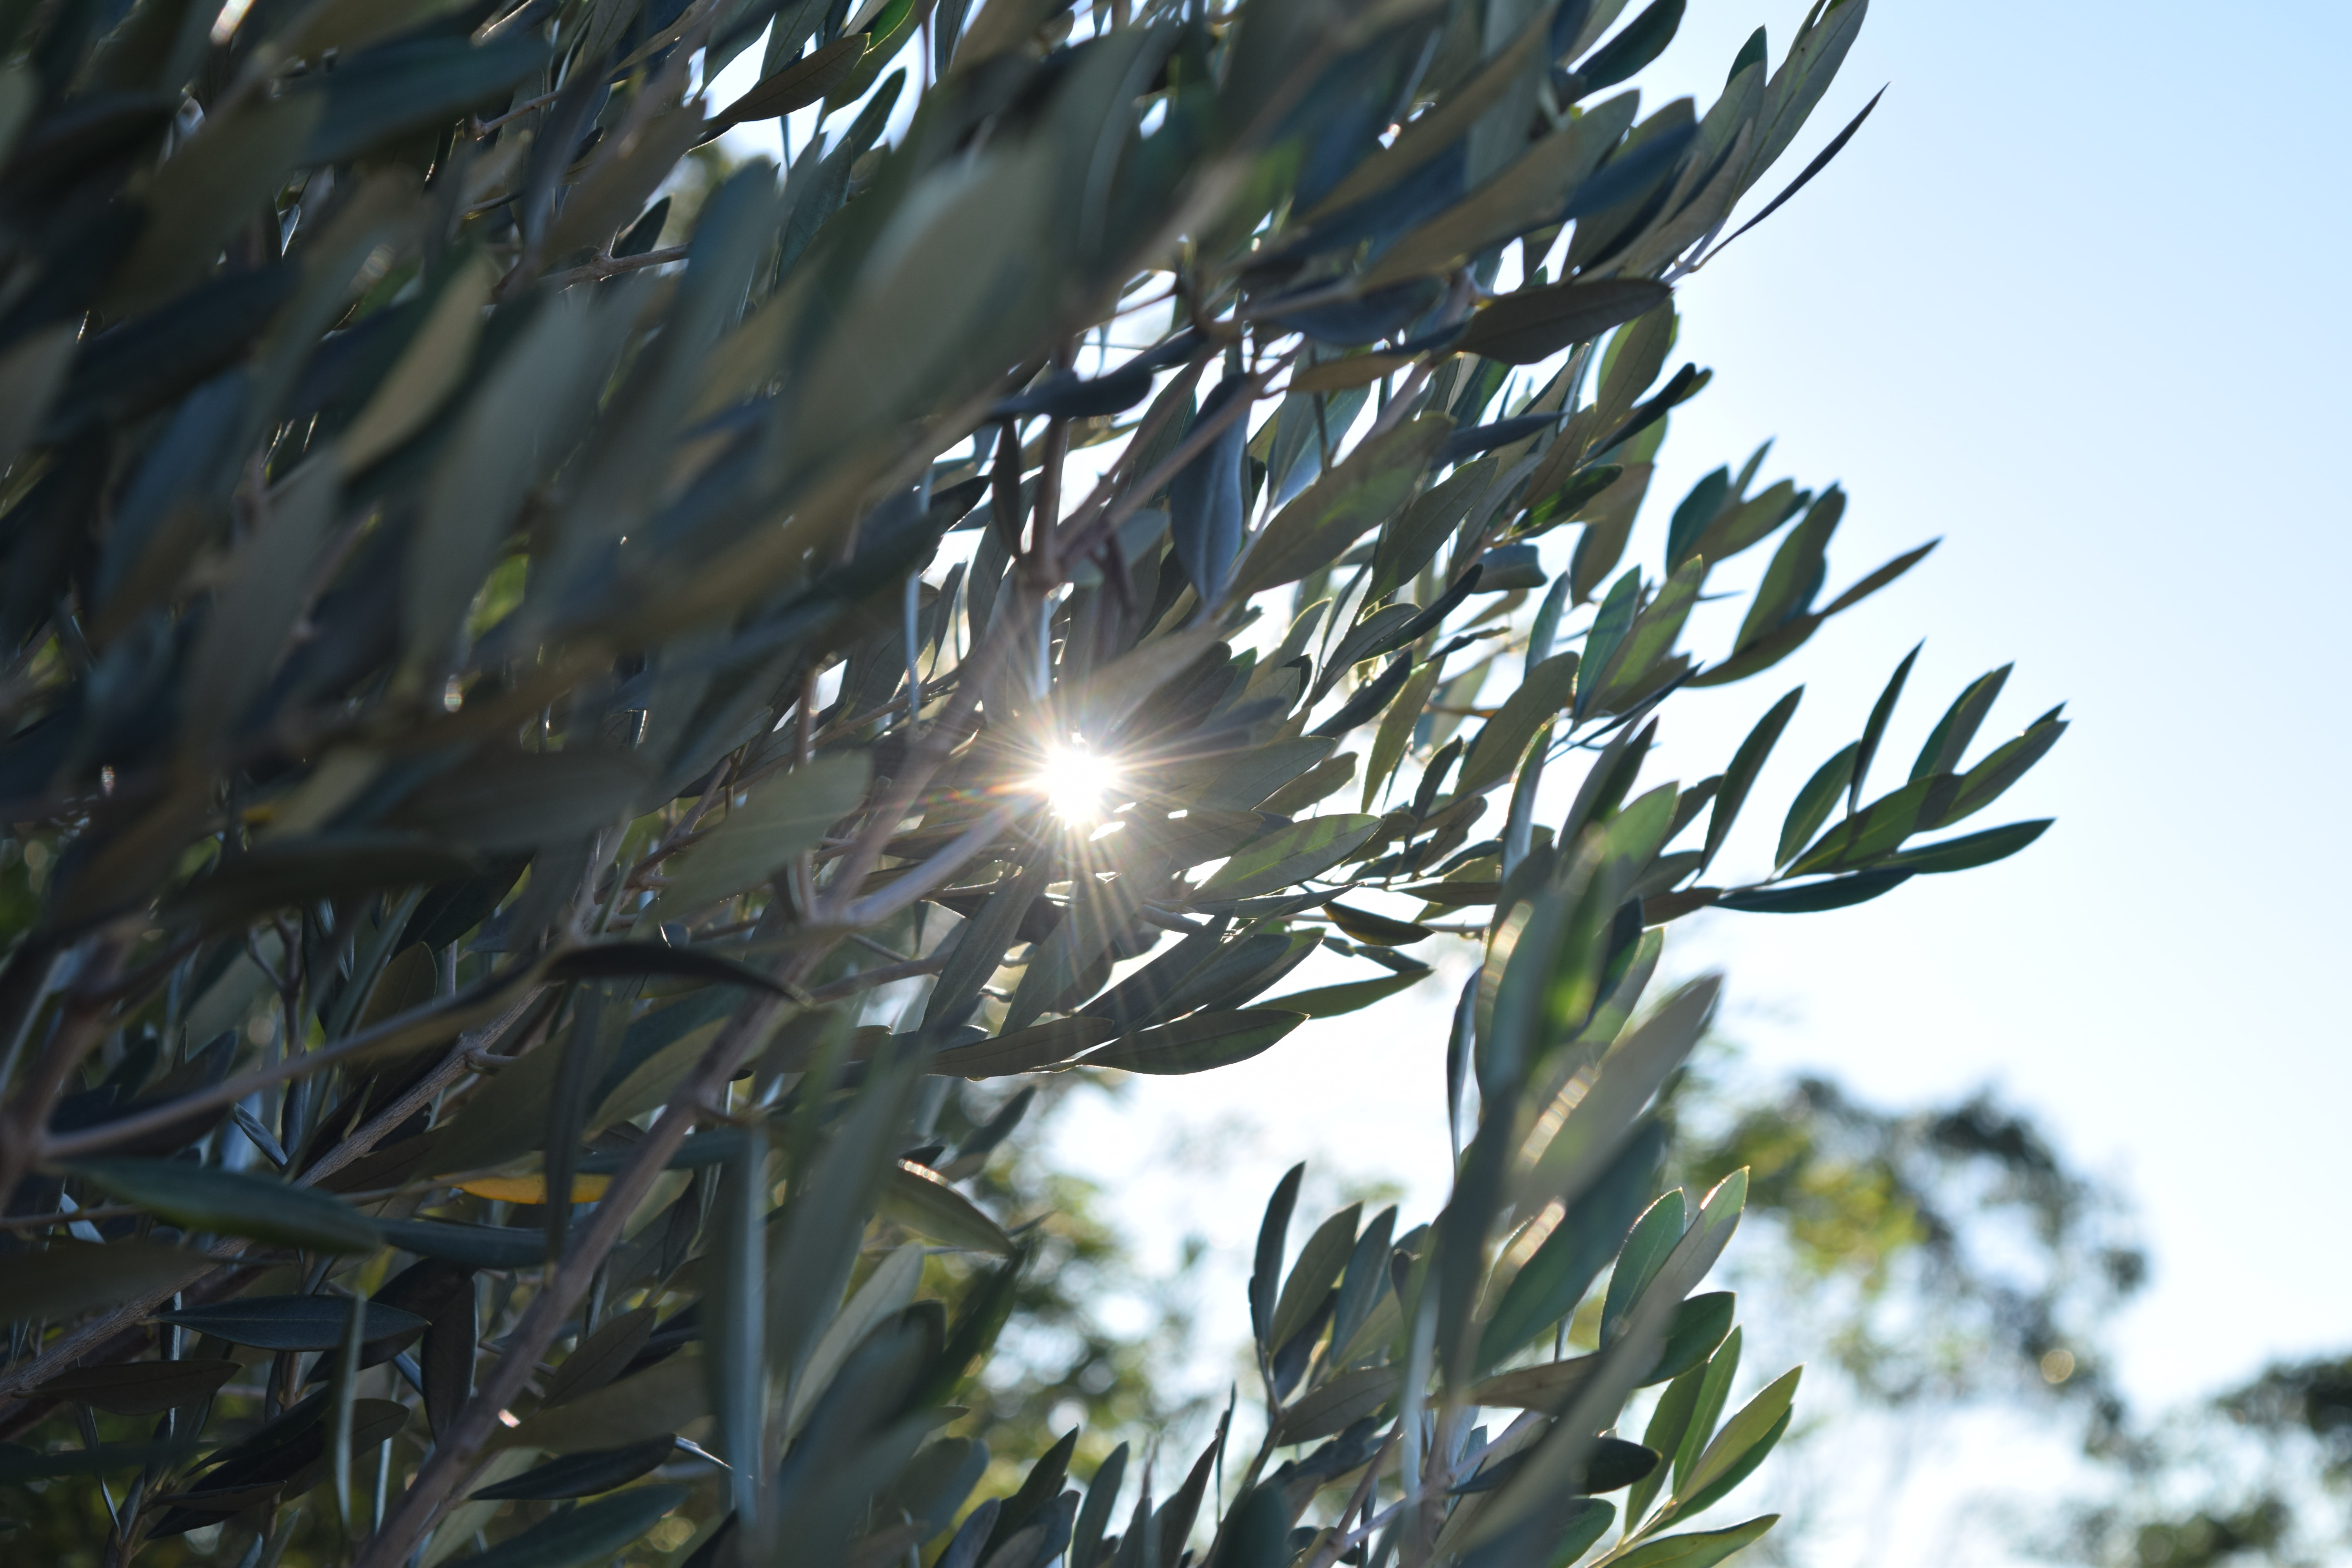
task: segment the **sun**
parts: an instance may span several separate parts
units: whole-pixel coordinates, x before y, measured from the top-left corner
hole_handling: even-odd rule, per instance
[[[1034,782],[1055,814],[1071,824],[1090,824],[1099,821],[1115,803],[1113,796],[1121,786],[1121,772],[1110,757],[1090,751],[1079,742],[1049,746],[1043,760]]]

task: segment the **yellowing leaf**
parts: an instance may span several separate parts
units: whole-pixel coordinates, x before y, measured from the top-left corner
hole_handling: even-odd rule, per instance
[[[548,1189],[543,1173],[522,1176],[487,1176],[473,1178],[455,1184],[460,1191],[486,1199],[531,1205],[544,1205]],[[583,1174],[573,1177],[571,1202],[594,1202],[603,1196],[612,1178],[600,1174]]]

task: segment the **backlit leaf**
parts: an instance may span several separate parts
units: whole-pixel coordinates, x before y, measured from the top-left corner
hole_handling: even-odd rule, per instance
[[[1381,819],[1367,816],[1335,814],[1315,817],[1267,835],[1236,851],[1197,890],[1201,899],[1236,900],[1274,892],[1317,877],[1343,861],[1378,828]]]
[[[663,868],[667,882],[641,920],[640,930],[674,919],[688,918],[721,898],[761,884],[803,852],[818,847],[828,830],[856,808],[869,780],[870,763],[863,753],[817,757],[806,765],[763,781],[707,836]]]
[[[2014,855],[2037,840],[2053,824],[2053,818],[2014,824],[1904,849],[1884,862],[1884,869],[1920,873],[1945,873],[1974,868]]]
[[[1757,1541],[1779,1521],[1779,1515],[1767,1515],[1722,1531],[1692,1532],[1644,1542],[1613,1561],[1618,1568],[1711,1568]]]
[[[1264,1005],[1267,1009],[1295,1012],[1312,1018],[1330,1017],[1358,1011],[1419,984],[1433,972],[1426,969],[1410,973],[1399,973],[1360,981],[1340,983],[1287,994],[1266,1000]]]
[[[961,1192],[927,1169],[899,1160],[885,1176],[877,1212],[916,1234],[950,1247],[1008,1257],[1015,1251],[1013,1242],[998,1225]]]
[[[1263,1052],[1307,1020],[1304,1015],[1268,1008],[1252,1008],[1234,1011],[1202,1013],[1127,1037],[1086,1056],[1080,1065],[1150,1074],[1178,1075],[1204,1071],[1243,1061]]]

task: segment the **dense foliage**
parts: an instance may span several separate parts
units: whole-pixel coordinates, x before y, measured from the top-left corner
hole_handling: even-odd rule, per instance
[[[132,4],[0,5],[0,552],[8,962],[0,977],[0,1189],[7,1202],[0,1488],[105,1560],[560,1564],[631,1556],[992,1567],[1570,1562],[1711,1563],[1772,1520],[1690,1531],[1787,1429],[1795,1372],[1731,1409],[1740,1344],[1727,1292],[1694,1293],[1732,1235],[1749,1175],[1658,1193],[1666,1128],[1653,1102],[1708,1021],[1713,978],[1648,996],[1667,923],[1699,908],[1818,911],[2015,853],[2042,822],[1913,842],[1983,811],[2058,739],[2057,715],[1976,749],[2003,671],[1960,692],[1899,784],[1866,791],[1907,669],[1789,806],[1765,875],[1706,881],[1800,694],[1773,702],[1721,773],[1685,787],[1641,778],[1665,700],[1765,671],[1927,548],[1826,592],[1843,494],[1721,468],[1678,504],[1655,572],[1622,562],[1670,411],[1707,378],[1671,359],[1672,290],[1808,121],[1862,21],[1865,0],[1820,5],[1776,67],[1759,31],[1706,112],[1616,89],[1671,41],[1681,0],[1618,21],[1623,0],[1249,0],[1234,6],[751,0],[144,0]],[[989,1401],[970,1392],[1055,1241],[974,1186],[1031,1101],[961,1086],[1046,1072],[1206,1072],[1428,981],[1408,947],[1443,938],[1477,952],[1447,1051],[1459,1180],[1427,1224],[1343,1209],[1289,1247],[1296,1173],[1266,1211],[1249,1292],[1267,1422],[1255,1454],[1213,1442],[1167,1487],[1117,1448],[1077,1490],[1061,1442],[1006,1493],[986,1487]],[[739,167],[686,215],[658,192],[721,129],[815,109],[788,169]],[[1730,646],[1708,660],[1679,646],[1714,568],[1779,537]],[[720,106],[700,86],[758,45],[760,85]],[[1281,991],[1318,950],[1356,960],[1356,979]],[[1585,764],[1559,824],[1535,821],[1541,779]],[[1640,1443],[1604,1436],[1642,1387],[1660,1386]],[[1564,1356],[1567,1326],[1604,1276],[1590,1354]],[[1575,525],[1573,557],[1548,580],[1538,537]]]

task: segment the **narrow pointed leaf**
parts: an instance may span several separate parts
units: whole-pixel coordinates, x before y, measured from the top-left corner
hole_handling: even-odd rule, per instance
[[[1909,674],[1924,644],[1915,646],[1899,663],[1872,710],[1855,751],[1846,786],[1850,811],[1857,810],[1867,773]]]
[[[319,1250],[345,1253],[371,1250],[381,1244],[383,1235],[373,1220],[327,1192],[173,1161],[114,1159],[79,1162],[72,1169],[116,1196],[146,1208],[190,1230],[219,1232]]]
[[[1515,364],[1533,364],[1577,342],[1593,339],[1667,302],[1672,294],[1667,285],[1645,279],[1622,279],[1583,282],[1567,282],[1517,290],[1496,298],[1479,310],[1456,346],[1462,351]]]
[[[613,1381],[644,1348],[656,1325],[656,1314],[651,1307],[639,1307],[610,1317],[575,1347],[556,1368],[545,1386],[541,1407],[552,1408],[592,1393]]]
[[[1370,816],[1336,814],[1313,818],[1263,837],[1234,854],[1197,889],[1204,900],[1237,900],[1275,892],[1318,876],[1342,861],[1377,830],[1381,819]]]
[[[1644,1542],[1613,1562],[1612,1568],[1711,1568],[1760,1539],[1779,1521],[1779,1515],[1767,1515],[1722,1531],[1692,1532]]]
[[[1306,1021],[1304,1015],[1268,1007],[1198,1014],[1122,1038],[1081,1058],[1081,1065],[1158,1075],[1181,1075],[1210,1070],[1247,1059],[1263,1052]]]
[[[885,1174],[877,1213],[919,1235],[952,1247],[1011,1258],[1016,1248],[1000,1226],[968,1197],[930,1171],[902,1160]]]
[[[476,1500],[552,1500],[585,1497],[614,1489],[655,1469],[677,1449],[673,1438],[660,1437],[621,1447],[565,1456],[470,1495]]]
[[[1719,851],[1760,770],[1801,700],[1804,689],[1801,685],[1781,697],[1745,738],[1723,776],[1708,822],[1700,867],[1701,873]]]
[[[1749,912],[1789,913],[1823,912],[1869,901],[1895,889],[1914,875],[1914,870],[1880,868],[1807,883],[1729,892],[1715,900],[1717,907]]]
[[[156,1320],[210,1334],[232,1343],[278,1351],[331,1350],[340,1345],[349,1321],[347,1299],[336,1296],[280,1295],[247,1298],[156,1313]],[[427,1326],[427,1320],[376,1300],[367,1302],[362,1327],[363,1343],[422,1332]]]
[[[386,1243],[419,1256],[437,1258],[479,1268],[508,1270],[534,1267],[546,1260],[546,1239],[544,1230],[428,1219],[378,1219],[376,1223]]]
[[[1956,872],[1991,864],[2013,855],[2033,843],[2052,826],[2054,819],[2036,819],[1918,846],[1899,852],[1885,861],[1882,869],[1927,874]]]

